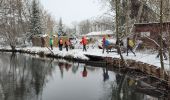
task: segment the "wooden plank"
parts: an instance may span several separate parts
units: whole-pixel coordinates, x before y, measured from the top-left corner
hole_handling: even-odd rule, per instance
[[[150,66],[151,70],[151,75],[156,76],[157,70],[156,69],[157,67],[153,65]]]

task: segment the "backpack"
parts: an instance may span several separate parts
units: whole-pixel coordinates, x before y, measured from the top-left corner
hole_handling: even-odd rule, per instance
[[[66,41],[66,45],[70,45],[69,41]]]
[[[105,46],[111,45],[109,44],[111,43],[107,40],[105,40]]]
[[[129,40],[129,46],[134,47],[134,44],[132,40]]]

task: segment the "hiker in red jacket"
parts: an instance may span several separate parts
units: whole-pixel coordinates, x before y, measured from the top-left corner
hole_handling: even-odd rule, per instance
[[[87,72],[86,67],[85,65],[82,73],[82,77],[87,77]]]
[[[63,41],[61,37],[58,42],[59,46],[59,50],[62,51]]]
[[[81,42],[83,46],[83,51],[87,51],[86,47],[87,41],[86,37],[82,37],[82,41]]]

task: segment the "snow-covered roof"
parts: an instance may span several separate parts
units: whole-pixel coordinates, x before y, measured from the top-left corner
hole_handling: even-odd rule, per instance
[[[34,35],[35,37],[39,36],[37,37],[51,37],[47,34],[37,34],[39,35]],[[53,35],[51,36],[57,37],[57,35]]]
[[[47,37],[48,35],[47,34],[43,34],[42,37]]]
[[[101,31],[95,32],[91,32],[85,35],[88,36],[99,36],[102,35],[100,36],[105,35],[113,35],[114,33],[114,32],[110,30],[105,30],[107,31]]]
[[[160,22],[149,22],[147,23],[136,23],[133,25],[143,25],[156,24],[160,24]],[[168,22],[163,22],[163,24],[167,24],[170,23],[170,21],[166,21]]]

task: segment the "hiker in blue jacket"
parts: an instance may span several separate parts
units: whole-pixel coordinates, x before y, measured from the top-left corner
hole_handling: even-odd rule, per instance
[[[105,40],[105,46],[107,54],[108,52],[108,47],[110,44],[111,43],[107,40]]]

